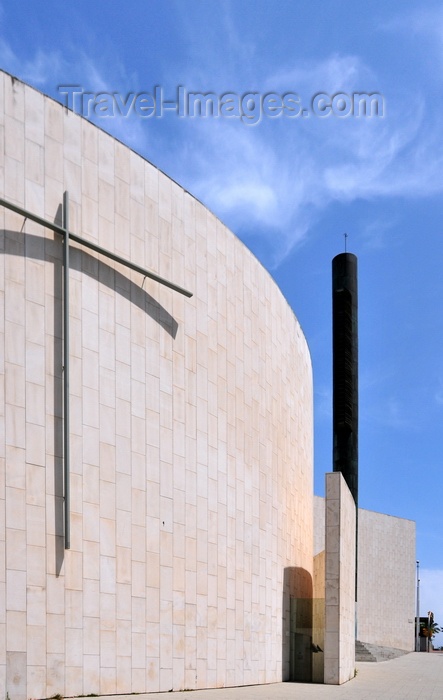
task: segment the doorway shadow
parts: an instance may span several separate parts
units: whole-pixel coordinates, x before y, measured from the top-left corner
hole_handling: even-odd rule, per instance
[[[313,651],[312,640],[313,618],[313,583],[311,574],[302,567],[288,567],[284,569],[282,612],[282,662],[283,674],[282,681],[312,682],[312,655]]]

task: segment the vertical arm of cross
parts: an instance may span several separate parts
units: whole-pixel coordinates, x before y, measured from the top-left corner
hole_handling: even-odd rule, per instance
[[[63,196],[63,227],[64,231],[63,244],[63,472],[64,494],[64,529],[65,549],[70,549],[70,421],[69,382],[69,359],[70,355],[69,350],[69,196],[67,190]]]

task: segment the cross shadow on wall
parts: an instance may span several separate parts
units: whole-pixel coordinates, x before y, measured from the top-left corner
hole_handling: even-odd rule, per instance
[[[45,450],[45,460],[50,459],[53,463],[53,472],[46,475],[46,492],[53,495],[53,527],[47,521],[47,532],[54,537],[54,557],[55,575],[60,575],[64,559],[63,464],[63,381],[62,373],[63,355],[63,292],[62,237],[54,233],[52,237],[24,232],[26,221],[21,230],[0,230],[0,237],[4,241],[2,247],[6,256],[15,256],[23,259],[23,279],[25,279],[25,260],[30,259],[51,263],[53,268],[53,278],[51,291],[54,295],[54,309],[48,308],[47,295],[44,291],[45,318],[52,316],[52,346],[48,345],[48,326],[45,322],[46,335],[45,344],[46,405],[51,393],[51,387],[47,385],[52,379],[52,407],[53,415],[50,419],[45,408],[46,445]],[[171,314],[155,299],[140,286],[102,260],[87,252],[77,243],[70,245],[70,269],[80,271],[111,289],[138,307],[154,320],[174,339],[178,329],[178,324]],[[24,319],[18,318],[25,300],[11,299],[9,306],[11,315],[17,314],[17,324],[24,324]],[[15,342],[27,342],[26,334],[21,338],[17,338]],[[60,209],[54,222],[60,224]],[[50,502],[46,499],[46,519]],[[6,469],[14,469],[14,464],[7,465]],[[53,421],[53,430],[48,426]]]

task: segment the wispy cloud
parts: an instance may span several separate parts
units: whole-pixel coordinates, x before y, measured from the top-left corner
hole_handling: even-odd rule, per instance
[[[317,92],[324,92],[331,95],[339,92],[368,91],[370,84],[376,84],[376,77],[369,68],[361,60],[358,56],[335,53],[328,57],[317,60],[305,60],[299,61],[295,64],[281,67],[266,78],[265,83],[266,90],[271,91],[287,90],[291,88],[294,92],[301,93],[304,97],[308,97]]]
[[[415,41],[425,39],[426,52],[416,52],[418,57],[425,61],[430,61],[435,63],[436,58],[443,65],[443,8],[437,4],[432,7],[428,6],[423,6],[409,10],[403,7],[400,14],[395,15],[388,21],[383,22],[380,26],[382,30],[393,33],[405,35]],[[441,81],[441,71],[439,77],[439,71],[434,71],[433,74],[434,81]]]
[[[31,60],[21,60],[14,52],[11,47],[4,39],[0,39],[0,62],[4,69],[12,74],[33,85],[40,87],[46,86],[49,75],[57,74],[62,69],[64,62],[61,56],[58,52],[44,52],[39,49]]]
[[[309,169],[303,174],[301,154],[290,164],[279,156],[279,152],[268,142],[264,133],[257,129],[251,133],[234,125],[214,121],[201,126],[197,148],[198,154],[192,162],[181,160],[179,181],[186,182],[189,189],[201,199],[236,231],[247,230],[272,242],[274,262],[282,258],[305,235],[310,221],[303,208],[313,191],[308,195],[310,175]]]
[[[181,161],[179,180],[185,180],[188,188],[209,206],[237,232],[247,231],[272,243],[272,255],[267,265],[274,268],[300,242],[332,202],[350,202],[363,198],[402,196],[415,197],[429,196],[443,190],[443,149],[438,122],[427,117],[422,95],[404,100],[400,94],[386,95],[386,116],[382,118],[322,118],[273,120],[266,117],[255,127],[213,119],[204,123],[183,126],[188,156],[190,142],[194,142],[196,155]],[[268,89],[280,93],[296,86],[299,93],[309,98],[316,91],[334,92],[377,91],[377,78],[359,57],[334,54],[319,61],[303,62],[262,73],[257,83],[265,93]],[[188,75],[188,84],[212,85],[213,67],[199,65],[195,75],[191,60]],[[223,83],[223,69],[219,66],[217,83]],[[380,233],[377,244],[373,234],[372,245],[380,244]],[[241,70],[237,80],[241,83]]]
[[[0,62],[5,70],[61,101],[66,98],[56,89],[60,85],[79,85],[86,91],[111,93],[119,90],[125,95],[133,85],[134,77],[127,74],[123,66],[117,60],[110,69],[105,60],[95,60],[81,51],[67,51],[64,57],[58,52],[38,50],[30,60],[21,60],[5,40],[0,40]],[[101,119],[92,114],[90,120],[139,152],[143,152],[147,145],[147,133],[139,119],[132,119],[117,114],[111,119]]]
[[[389,245],[392,246],[392,238],[391,234],[398,222],[398,218],[394,216],[387,217],[389,218],[371,220],[362,222],[361,235],[365,247],[370,250],[379,250],[385,248],[388,244],[388,237],[389,239]]]
[[[200,199],[236,232],[243,236],[261,238],[268,252],[267,266],[275,267],[304,239],[332,203],[387,197],[426,197],[443,191],[443,144],[438,114],[428,114],[423,95],[405,96],[392,87],[386,97],[386,115],[382,118],[311,118],[265,117],[255,127],[227,118],[183,119],[171,115],[161,120],[146,122],[136,116],[105,119],[92,116],[93,121],[158,165]],[[240,94],[254,85],[259,93],[297,91],[307,104],[315,92],[375,92],[380,87],[377,75],[359,56],[334,53],[316,60],[291,61],[286,65],[267,65],[253,41],[238,36],[228,3],[220,9],[221,21],[216,42],[211,34],[202,37],[202,45],[190,47],[185,66],[168,66],[163,77],[170,78],[168,89],[175,89],[178,72],[190,89],[208,91],[237,90]],[[31,60],[21,61],[4,39],[0,44],[0,59],[7,70],[53,94],[56,83],[80,83],[88,90],[126,93],[141,84],[136,75],[128,74],[118,56],[113,56],[112,66],[105,56],[90,56],[68,47],[64,53],[38,51]],[[381,245],[381,239],[366,229],[365,238],[373,246]],[[207,60],[201,61],[205,42],[212,45]],[[428,25],[423,18],[418,30],[424,31]]]

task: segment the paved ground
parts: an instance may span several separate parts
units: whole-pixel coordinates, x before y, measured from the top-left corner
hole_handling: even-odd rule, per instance
[[[323,685],[316,685],[305,683],[275,683],[268,685],[250,686],[246,688],[220,688],[213,690],[198,690],[173,693],[150,693],[146,695],[119,695],[118,700],[157,700],[215,700],[299,700],[329,700],[334,697],[344,700],[407,700],[443,700],[443,653],[435,653],[407,654],[397,659],[375,663],[357,663],[357,677],[341,686]],[[116,696],[112,696],[109,700],[116,700]],[[108,700],[104,697],[99,700]]]
[[[332,686],[308,684],[282,683],[260,686],[252,686],[244,688],[236,688],[190,691],[132,696],[119,696],[119,700],[165,700],[169,698],[174,700],[327,700],[340,698],[340,700],[423,700],[443,700],[443,653],[418,653],[414,652],[390,661],[375,663],[356,663],[357,675],[353,680],[340,686]]]

